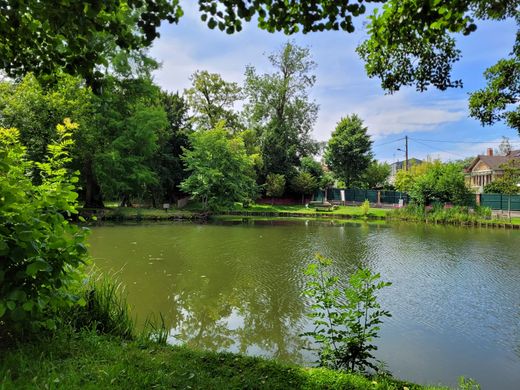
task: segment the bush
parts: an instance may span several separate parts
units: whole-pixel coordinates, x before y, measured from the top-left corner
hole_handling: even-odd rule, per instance
[[[317,254],[317,263],[309,264],[305,274],[310,277],[304,294],[312,299],[311,312],[307,315],[314,321],[315,330],[302,334],[312,337],[319,346],[319,365],[335,369],[345,369],[351,371],[364,370],[369,367],[377,371],[378,367],[374,362],[374,357],[371,352],[378,348],[371,342],[378,337],[379,325],[384,317],[389,317],[390,313],[382,309],[377,301],[376,292],[392,283],[378,281],[381,275],[372,273],[368,268],[359,269],[350,276],[348,286],[344,289],[338,288],[339,278],[328,273],[326,269],[333,262]]]
[[[72,144],[71,131],[78,126],[65,119],[64,125],[57,125],[58,141],[48,146],[48,155],[45,163],[36,163],[27,159],[26,150],[19,141],[19,132],[15,129],[0,129],[0,320],[10,329],[37,328],[55,328],[54,314],[61,309],[82,302],[80,297],[72,293],[82,277],[79,267],[87,261],[87,250],[85,244],[87,230],[70,223],[65,219],[77,213],[77,194],[74,190],[74,183],[78,181],[77,174],[69,174],[65,167],[70,161],[67,150]]]
[[[366,200],[362,203],[361,208],[363,215],[366,219],[368,217],[370,206],[370,201],[369,203],[368,199],[364,199]]]

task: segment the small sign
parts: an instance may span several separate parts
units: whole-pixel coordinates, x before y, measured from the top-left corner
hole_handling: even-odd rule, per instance
[[[166,211],[170,208],[170,204],[168,203],[164,203],[163,205],[163,209]]]

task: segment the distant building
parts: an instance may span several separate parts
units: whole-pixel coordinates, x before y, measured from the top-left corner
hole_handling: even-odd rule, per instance
[[[466,183],[477,193],[482,193],[484,186],[492,182],[504,174],[501,166],[511,160],[516,159],[520,159],[520,150],[512,150],[506,155],[494,155],[492,148],[488,148],[486,155],[478,155],[469,166],[465,170]]]
[[[397,161],[397,162],[390,164],[391,172],[389,177],[388,182],[393,185],[395,181],[395,179],[397,172],[403,169],[405,169],[405,161]],[[408,166],[409,168],[414,165],[418,165],[422,163],[424,161],[414,158],[412,158],[408,160]]]

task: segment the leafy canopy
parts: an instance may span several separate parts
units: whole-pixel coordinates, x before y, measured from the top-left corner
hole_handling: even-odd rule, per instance
[[[213,210],[226,205],[231,205],[235,202],[249,202],[256,196],[257,190],[254,174],[254,159],[246,153],[243,141],[240,137],[229,138],[229,134],[223,122],[219,122],[215,128],[211,130],[195,132],[190,135],[191,149],[185,149],[182,157],[189,175],[180,185],[181,189],[202,203],[204,208]]]
[[[96,69],[101,65],[108,66],[106,55],[107,48],[114,45],[121,49],[130,51],[149,46],[155,38],[159,36],[158,29],[162,20],[167,20],[171,23],[177,22],[182,13],[177,0],[139,0],[69,1],[49,2],[37,0],[20,1],[14,0],[1,0],[0,5],[0,50],[1,66],[10,76],[17,77],[33,71],[38,76],[55,74],[62,70],[70,74],[83,76],[89,83],[103,75]]]
[[[293,176],[301,158],[307,156],[315,154],[318,150],[318,146],[311,136],[312,130],[317,118],[318,105],[309,99],[309,91],[315,83],[315,76],[311,73],[316,65],[310,56],[309,50],[288,42],[278,52],[271,54],[268,58],[274,69],[274,73],[258,74],[253,66],[249,66],[246,70],[246,78],[245,93],[248,99],[244,112],[250,128],[256,131],[258,140],[263,158],[265,174],[276,173],[285,175],[288,179]]]
[[[369,77],[378,77],[384,89],[391,93],[397,91],[404,86],[415,86],[418,91],[425,91],[430,85],[442,90],[453,87],[461,87],[463,81],[451,78],[453,64],[460,59],[461,53],[456,47],[456,42],[453,34],[458,33],[467,35],[476,30],[476,19],[490,19],[499,20],[515,16],[518,12],[519,2],[504,0],[492,1],[468,0],[441,0],[427,1],[405,0],[389,0],[383,5],[382,10],[376,9],[369,19],[368,29],[369,37],[356,50],[366,64],[365,68]]]
[[[326,147],[325,154],[325,160],[327,164],[337,177],[345,182],[347,187],[353,185],[361,177],[372,161],[372,154],[371,150],[372,142],[367,132],[368,128],[363,125],[363,121],[355,114],[341,119],[338,123]]]

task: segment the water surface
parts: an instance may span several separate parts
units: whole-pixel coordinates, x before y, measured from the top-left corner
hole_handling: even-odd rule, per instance
[[[516,389],[520,379],[520,231],[480,229],[408,224],[381,225],[249,220],[243,223],[227,222],[201,225],[187,224],[120,225],[95,227],[90,238],[91,252],[101,270],[116,272],[126,285],[129,300],[141,322],[152,313],[162,313],[171,331],[171,341],[184,343],[196,347],[266,356],[298,363],[311,364],[316,357],[304,347],[309,345],[298,335],[310,326],[305,315],[306,305],[301,293],[304,282],[303,270],[317,252],[334,259],[336,272],[345,278],[361,264],[369,266],[393,285],[380,293],[381,304],[394,315],[383,324],[376,357],[386,362],[386,366],[395,376],[423,383],[454,385],[460,375],[475,378],[486,389]]]

